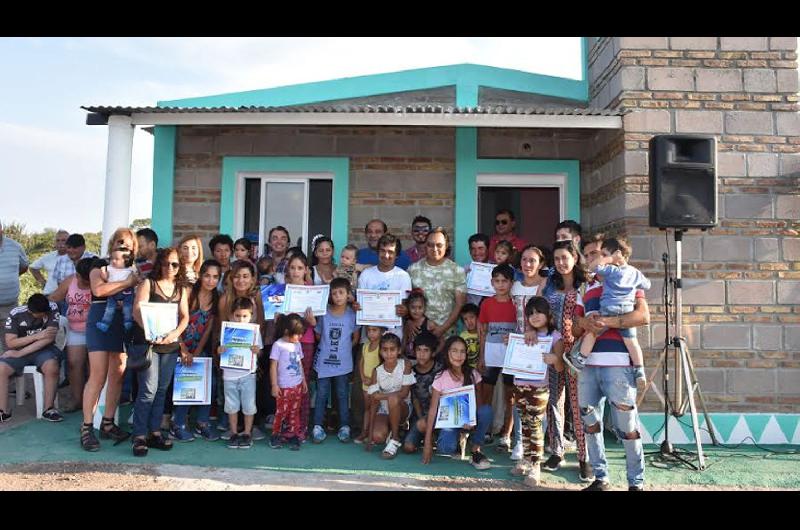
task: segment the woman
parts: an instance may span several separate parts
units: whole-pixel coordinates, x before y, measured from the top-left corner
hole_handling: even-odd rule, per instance
[[[426,316],[436,324],[432,332],[439,338],[452,334],[454,330],[453,326],[458,320],[460,311],[466,301],[466,280],[464,269],[448,258],[450,243],[446,232],[442,227],[437,227],[428,234],[426,242],[426,257],[410,266],[408,272],[411,278],[413,287],[421,289],[427,298]]]
[[[134,456],[145,456],[150,448],[168,450],[172,448],[172,442],[162,435],[160,428],[167,389],[173,378],[174,371],[180,349],[180,339],[189,322],[188,301],[188,291],[184,271],[179,260],[179,251],[175,248],[165,248],[158,252],[153,269],[148,279],[137,290],[134,310],[135,328],[132,349],[143,350],[152,346],[153,357],[149,367],[138,372],[137,377],[139,389],[134,406],[134,421],[132,449]],[[162,337],[148,342],[144,336],[141,304],[146,302],[176,304],[178,313],[177,327]]]
[[[321,285],[328,284],[332,281],[336,265],[333,260],[334,250],[334,245],[332,241],[329,237],[322,235],[316,235],[312,242],[312,257],[311,278],[314,285]]]
[[[83,258],[76,265],[76,274],[67,277],[49,297],[50,301],[59,302],[66,300],[67,306],[66,316],[68,323],[66,343],[69,386],[72,394],[72,402],[69,407],[63,408],[64,412],[73,412],[81,409],[85,380],[85,365],[87,360],[86,337],[86,323],[91,304],[90,272],[94,258]]]
[[[290,236],[288,230],[284,227],[279,225],[269,230],[268,240],[270,251],[267,255],[274,260],[275,274],[276,283],[285,283],[284,277],[288,259],[287,253],[289,248],[290,240]]]
[[[192,286],[199,279],[201,266],[204,260],[202,246],[202,242],[197,235],[187,235],[182,238],[177,246],[180,254],[180,261],[181,265],[184,270],[186,279]]]
[[[555,321],[556,327],[563,337],[564,351],[570,351],[575,339],[572,333],[573,320],[584,315],[583,302],[579,291],[586,283],[587,278],[582,256],[571,240],[555,242],[553,249],[554,269],[542,293],[550,304]],[[571,406],[576,438],[581,481],[592,481],[592,470],[587,458],[585,439],[577,395],[577,377],[568,371],[558,372],[551,370],[549,374],[549,400],[547,408],[547,436],[552,455],[541,468],[550,471],[558,470],[564,457],[564,389],[566,383]]]
[[[86,323],[86,344],[88,352],[90,373],[89,378],[84,388],[83,401],[83,422],[80,429],[80,440],[82,448],[88,451],[97,451],[101,448],[93,429],[93,419],[101,391],[106,383],[106,402],[99,435],[103,439],[113,439],[117,444],[131,436],[114,423],[114,418],[119,399],[126,360],[126,355],[123,350],[123,321],[121,308],[117,308],[111,326],[107,332],[100,331],[95,324],[102,319],[106,306],[107,297],[136,286],[140,279],[135,271],[127,280],[118,282],[109,282],[103,279],[100,268],[109,264],[105,259],[94,260],[89,277],[92,301]],[[128,228],[118,228],[112,235],[107,244],[107,252],[123,247],[135,255],[139,249],[136,234]]]

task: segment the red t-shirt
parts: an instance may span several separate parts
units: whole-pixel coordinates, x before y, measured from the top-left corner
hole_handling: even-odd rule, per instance
[[[521,252],[523,248],[527,245],[526,241],[517,235],[512,233],[512,234],[505,236],[500,236],[495,234],[491,237],[487,255],[490,261],[494,260],[494,253],[496,245],[502,240],[506,240],[510,242],[517,252]]]

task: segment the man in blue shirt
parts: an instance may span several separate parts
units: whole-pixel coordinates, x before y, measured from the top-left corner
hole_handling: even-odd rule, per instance
[[[367,240],[368,246],[358,250],[356,258],[357,263],[368,265],[378,265],[379,260],[377,247],[379,239],[388,231],[386,223],[379,219],[373,219],[366,224],[365,229],[365,235]],[[395,265],[405,270],[410,266],[411,262],[408,256],[404,253],[398,252],[395,262]]]
[[[19,277],[27,271],[29,263],[28,259],[22,246],[16,241],[4,236],[2,222],[0,222],[0,325],[5,322],[13,308],[17,307],[20,288]],[[0,354],[4,352],[5,346],[3,336],[0,335]]]

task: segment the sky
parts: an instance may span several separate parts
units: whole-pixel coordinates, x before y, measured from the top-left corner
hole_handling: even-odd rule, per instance
[[[50,227],[76,232],[100,232],[102,225],[108,127],[85,125],[86,112],[80,105],[154,106],[159,101],[251,90],[364,75],[469,62],[575,79],[581,79],[580,38],[573,37],[522,38],[460,37],[369,38],[365,37],[187,38],[6,38],[0,38],[0,67],[4,80],[0,88],[0,221],[21,223],[32,233]],[[137,127],[134,137],[130,220],[151,217],[153,142],[151,135]]]

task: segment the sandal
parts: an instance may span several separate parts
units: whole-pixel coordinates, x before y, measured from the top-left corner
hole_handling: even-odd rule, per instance
[[[82,448],[87,451],[92,452],[98,451],[100,448],[100,444],[94,433],[93,423],[82,423],[80,430],[80,443]]]
[[[119,426],[115,424],[113,418],[107,418],[103,417],[99,431],[100,431],[100,439],[112,439],[115,441],[114,446],[128,439],[131,435],[129,432],[122,430]]]
[[[384,449],[381,455],[381,458],[386,459],[392,459],[396,457],[397,451],[400,446],[401,446],[401,442],[393,439],[390,439]]]
[[[167,439],[161,435],[155,435],[151,433],[146,440],[147,447],[154,448],[165,451],[171,450],[173,448],[173,444],[171,440]]]
[[[134,456],[139,457],[145,457],[148,453],[148,446],[146,438],[135,437],[132,442],[132,451]]]
[[[52,422],[60,422],[64,420],[63,416],[55,407],[51,407],[42,413],[42,419]]]

